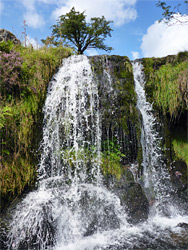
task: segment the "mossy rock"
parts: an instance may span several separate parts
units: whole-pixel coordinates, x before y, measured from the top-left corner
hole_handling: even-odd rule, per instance
[[[110,56],[106,55],[98,56],[89,57],[93,71],[98,82],[98,88],[99,96],[100,104],[99,102],[102,118],[102,141],[110,140],[112,141],[115,139],[119,144],[121,149],[121,153],[125,155],[121,163],[126,164],[133,162],[137,159],[138,154],[138,148],[140,137],[141,132],[140,127],[138,116],[138,112],[136,106],[137,99],[134,87],[134,82],[132,66],[131,61],[125,56],[118,56],[114,55]]]

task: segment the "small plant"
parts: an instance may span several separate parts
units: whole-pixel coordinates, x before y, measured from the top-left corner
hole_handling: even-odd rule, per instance
[[[104,152],[103,150],[102,155],[102,170],[105,175],[108,174],[112,174],[110,175],[116,176],[117,179],[120,179],[122,171],[121,164],[121,158],[126,156],[120,151],[120,146],[116,143],[112,141],[108,140],[103,143]]]
[[[5,125],[6,121],[6,117],[8,116],[12,116],[11,108],[7,106],[3,107],[1,107],[0,112],[0,129],[2,129]]]
[[[94,146],[89,149],[90,148],[86,148],[80,147],[76,152],[74,148],[70,148],[63,150],[62,149],[61,155],[62,153],[62,158],[66,164],[70,165],[69,166],[74,168],[76,162],[83,163],[85,165],[90,164],[96,162],[97,162],[97,156],[96,149]]]
[[[175,135],[173,138],[172,142],[175,153],[178,158],[184,160],[186,163],[188,167],[188,145],[186,135],[184,137],[180,135]]]

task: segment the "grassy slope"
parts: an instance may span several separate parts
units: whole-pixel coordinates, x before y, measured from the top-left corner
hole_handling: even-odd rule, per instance
[[[42,109],[46,94],[47,85],[61,63],[63,58],[68,57],[72,52],[70,49],[61,47],[57,48],[42,48],[38,50],[34,50],[30,48],[26,48],[19,46],[14,48],[14,50],[20,53],[23,60],[20,76],[20,84],[18,93],[5,93],[0,96],[0,118],[1,130],[0,134],[1,142],[1,147],[0,168],[1,206],[3,206],[10,201],[16,196],[20,194],[27,187],[31,186],[36,178],[37,159],[38,155],[36,151],[38,149],[38,145],[42,132]]]

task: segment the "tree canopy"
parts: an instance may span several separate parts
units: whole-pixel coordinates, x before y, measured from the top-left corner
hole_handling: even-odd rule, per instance
[[[183,20],[178,17],[174,15],[179,13],[181,16],[184,12],[185,13],[188,15],[188,1],[186,0],[184,1],[179,1],[180,3],[174,7],[170,5],[167,5],[166,2],[160,1],[156,4],[156,6],[162,8],[163,12],[162,14],[163,18],[159,21],[164,20],[168,23],[172,18],[175,19],[176,22],[181,24],[182,23],[188,23],[188,19],[184,20]]]
[[[104,41],[108,36],[111,37],[111,31],[113,31],[110,26],[111,21],[107,21],[103,15],[101,18],[96,17],[91,19],[90,23],[86,23],[86,17],[85,12],[77,12],[73,6],[69,13],[60,16],[56,24],[52,26],[53,30],[52,29],[52,34],[58,41],[63,39],[69,42],[69,44],[76,48],[78,54],[82,54],[87,49],[92,48],[101,49],[107,51],[111,51],[113,47],[110,47],[104,44]]]

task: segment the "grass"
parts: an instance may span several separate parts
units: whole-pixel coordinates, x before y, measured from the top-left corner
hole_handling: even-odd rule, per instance
[[[181,160],[186,162],[187,168],[181,168],[182,178],[183,183],[186,184],[188,180],[187,177],[188,179],[188,142],[187,131],[176,131],[173,133],[172,142],[173,147],[175,154],[175,160]]]
[[[176,155],[178,158],[185,161],[188,167],[188,140],[186,135],[179,134],[175,134],[172,140],[173,147]]]
[[[150,102],[153,102],[155,107],[160,110],[165,114],[170,113],[171,118],[175,118],[179,116],[182,112],[188,109],[187,78],[188,80],[188,52],[182,52],[175,56],[169,56],[165,58],[149,58],[143,59],[143,63],[147,81],[146,86],[146,92]]]

